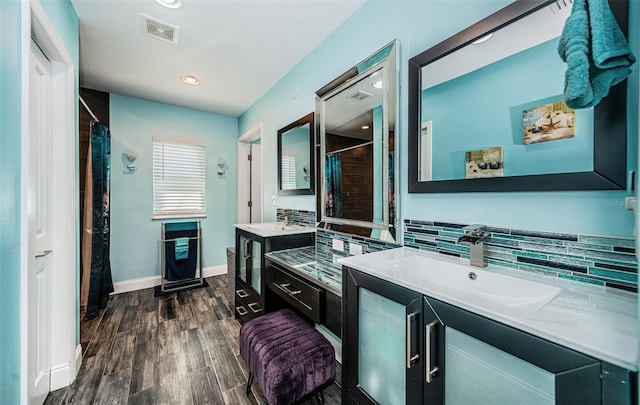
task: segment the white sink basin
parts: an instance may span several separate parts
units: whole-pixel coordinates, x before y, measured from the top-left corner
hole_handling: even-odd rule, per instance
[[[477,268],[449,261],[435,259],[417,255],[389,261],[385,265],[400,271],[412,271],[417,279],[416,282],[434,284],[456,292],[466,294],[501,305],[518,309],[529,312],[534,312],[540,309],[557,296],[561,288]]]
[[[236,227],[263,237],[269,237],[289,234],[304,233],[315,232],[315,229],[298,225],[289,225],[279,222],[264,222],[260,223],[235,224]]]

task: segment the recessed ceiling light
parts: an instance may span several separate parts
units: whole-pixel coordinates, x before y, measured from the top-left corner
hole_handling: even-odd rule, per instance
[[[471,43],[475,45],[485,42],[491,38],[493,34],[494,33],[490,33],[487,35],[482,37],[477,39]]]
[[[194,86],[196,86],[200,84],[200,82],[197,78],[192,75],[189,75],[182,77],[182,82],[189,85]]]
[[[381,80],[380,80],[373,82],[371,85],[373,88],[380,89],[383,87],[383,81]]]
[[[166,8],[173,9],[178,9],[182,7],[182,1],[180,0],[155,0],[158,4]]]
[[[360,128],[362,128],[362,130],[366,130],[370,128],[370,126],[368,125],[364,125]]]

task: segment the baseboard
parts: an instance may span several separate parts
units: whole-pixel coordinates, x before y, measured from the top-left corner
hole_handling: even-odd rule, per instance
[[[51,367],[50,382],[50,391],[54,391],[68,386],[72,383],[70,378],[71,374],[71,370],[70,363],[66,363],[64,364]]]
[[[161,284],[161,275],[153,276],[129,280],[114,283],[114,292],[111,294],[117,294],[154,287]],[[203,277],[209,277],[226,274],[227,272],[227,264],[207,267],[203,268]]]
[[[75,359],[75,372],[72,379],[72,383],[74,381],[81,367],[83,358],[82,353],[82,347],[79,343],[76,348]]]

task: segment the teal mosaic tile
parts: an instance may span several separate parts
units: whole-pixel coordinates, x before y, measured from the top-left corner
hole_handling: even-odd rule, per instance
[[[584,243],[578,242],[568,242],[567,241],[566,246],[571,247],[575,247],[580,249],[597,250],[613,252],[614,246],[610,246],[599,244]]]
[[[624,254],[623,253],[605,252],[597,250],[593,250],[576,248],[569,248],[567,253],[577,256],[587,257],[598,258],[606,259],[624,263],[638,262],[637,261],[634,255]]]
[[[572,274],[567,274],[562,273],[558,274],[559,279],[560,278],[576,281],[588,283],[602,286],[604,285],[604,281],[577,276]]]
[[[579,241],[585,243],[597,244],[624,247],[635,248],[635,242],[633,238],[625,238],[607,237],[587,235],[579,235]]]
[[[516,256],[521,256],[546,260],[549,259],[549,255],[545,254],[538,253],[525,251],[511,250],[512,254]]]
[[[588,269],[588,273],[591,275],[603,277],[609,279],[620,281],[632,282],[637,282],[637,274],[600,269],[600,268],[593,267]]]
[[[631,238],[601,236],[522,230],[499,227],[487,227],[492,234],[490,239],[486,244],[486,256],[489,263],[501,265],[522,271],[526,271],[560,277],[582,282],[637,292],[638,264],[635,254],[635,241]],[[404,245],[467,258],[469,257],[469,247],[456,244],[457,240],[463,233],[462,229],[466,224],[408,219],[404,221]]]
[[[286,209],[278,208],[277,213],[276,220],[279,222],[284,222],[286,216],[293,223],[297,225],[312,227],[316,227],[316,214],[314,211],[310,211],[290,209]]]

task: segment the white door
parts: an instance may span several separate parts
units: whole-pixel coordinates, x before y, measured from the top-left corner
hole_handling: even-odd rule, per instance
[[[251,223],[262,222],[262,204],[263,200],[262,185],[262,149],[260,141],[256,141],[250,145],[251,153],[250,185],[249,187],[251,191],[251,209],[250,213]]]
[[[258,124],[242,135],[238,140],[237,148],[238,154],[238,172],[237,205],[237,223],[249,223],[262,222],[263,216],[263,187],[262,164],[262,149],[261,144],[262,124]]]
[[[27,300],[28,304],[28,395],[30,404],[42,404],[50,390],[51,356],[51,272],[53,252],[51,250],[51,197],[53,190],[50,189],[51,179],[51,99],[51,64],[36,45],[32,42],[30,59],[29,82],[29,124],[28,214],[28,249],[29,253],[28,296]]]

